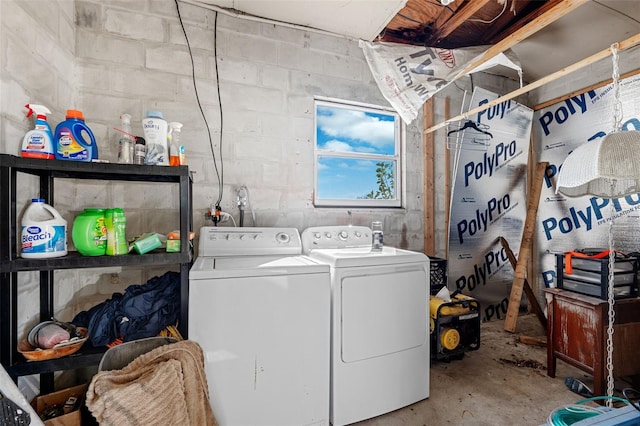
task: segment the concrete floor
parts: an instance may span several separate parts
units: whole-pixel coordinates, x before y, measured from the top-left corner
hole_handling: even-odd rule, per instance
[[[579,379],[589,386],[593,384],[590,376],[558,359],[555,379],[546,374],[546,347],[522,344],[518,340],[520,335],[542,337],[545,333],[535,314],[519,315],[516,333],[504,332],[502,320],[482,324],[480,348],[476,351],[467,352],[461,360],[433,363],[430,372],[430,398],[385,415],[357,423],[358,426],[374,426],[489,425],[494,426],[505,425],[534,426],[546,424],[548,416],[556,408],[579,401],[583,398],[567,389],[564,383],[565,378],[571,376]],[[513,361],[526,361],[526,366],[517,366]]]

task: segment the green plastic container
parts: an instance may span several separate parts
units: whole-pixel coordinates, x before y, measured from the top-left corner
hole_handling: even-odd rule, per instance
[[[72,240],[79,253],[85,256],[100,256],[106,254],[107,242],[107,233],[105,225],[105,210],[98,208],[87,208],[81,213],[77,215],[73,223],[72,230]]]
[[[124,211],[122,208],[114,208],[110,209],[107,209],[105,213],[105,224],[107,232],[107,241],[106,254],[114,256],[117,255],[123,255],[128,253],[128,244],[126,238],[126,219]]]

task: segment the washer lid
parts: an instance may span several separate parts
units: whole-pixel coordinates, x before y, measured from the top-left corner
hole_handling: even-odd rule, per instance
[[[426,262],[427,268],[429,260],[427,256],[422,253],[389,247],[384,246],[382,252],[372,252],[370,247],[364,248],[320,249],[311,250],[308,254],[309,257],[320,262],[325,263],[337,268],[342,267],[351,267],[374,266],[391,265],[421,262]]]
[[[252,277],[261,276],[275,276],[326,273],[330,272],[327,265],[316,262],[305,256],[243,256],[241,257],[223,257],[219,258],[211,257],[200,257],[196,259],[190,271],[190,279],[225,278]]]

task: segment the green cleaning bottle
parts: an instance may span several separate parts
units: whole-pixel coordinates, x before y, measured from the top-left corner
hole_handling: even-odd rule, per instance
[[[105,223],[107,234],[107,241],[106,254],[111,256],[120,255],[128,254],[128,245],[126,237],[126,219],[124,211],[122,208],[114,208],[110,209],[107,209],[105,215]]]

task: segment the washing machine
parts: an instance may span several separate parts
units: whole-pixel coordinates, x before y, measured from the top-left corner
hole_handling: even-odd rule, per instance
[[[200,230],[199,253],[190,271],[188,336],[203,348],[210,401],[219,424],[236,426],[283,425],[327,425],[329,421],[330,336],[330,268],[301,255],[300,233],[294,228],[237,228],[205,227]]]
[[[370,228],[358,226],[329,226],[308,228],[302,232],[303,253],[316,261],[330,266],[332,294],[332,314],[330,420],[334,426],[344,425],[381,415],[429,397],[430,342],[428,329],[429,317],[429,259],[424,254],[385,246],[378,252],[371,250],[372,232]]]

